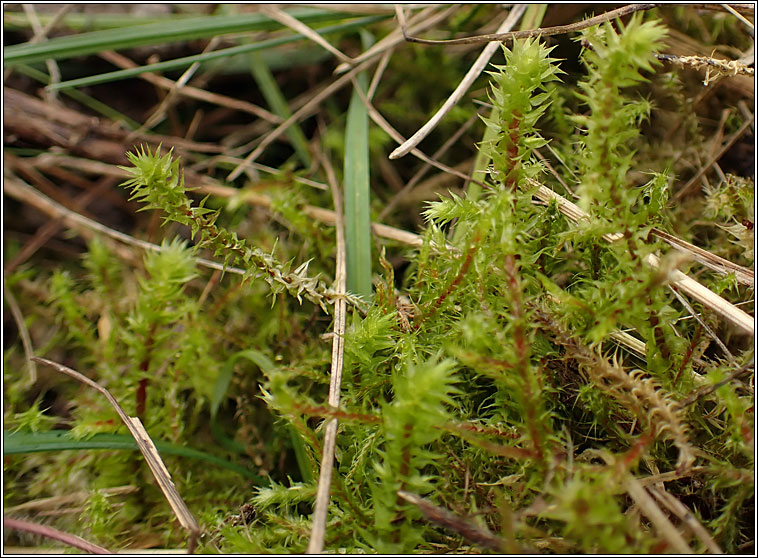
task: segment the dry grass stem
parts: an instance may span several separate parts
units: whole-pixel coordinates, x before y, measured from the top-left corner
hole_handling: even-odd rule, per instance
[[[691,532],[701,540],[711,554],[725,554],[722,550],[695,516],[681,501],[670,494],[661,486],[648,486],[647,491],[667,509],[681,520],[686,525],[690,528]]]
[[[674,269],[669,274],[669,280],[683,292],[691,296],[721,316],[747,334],[754,335],[755,326],[753,317],[678,270]],[[530,184],[538,187],[535,196],[544,202],[556,201],[559,211],[575,222],[588,218],[587,214],[575,204],[564,198],[547,187],[540,185],[535,180],[529,180]],[[646,262],[654,268],[659,268],[660,262],[659,258],[651,254],[646,258]],[[613,242],[621,237],[621,233],[603,235],[606,241]]]
[[[419,169],[403,188],[388,201],[385,207],[380,213],[378,217],[380,221],[384,220],[397,205],[401,201],[411,192],[431,168],[428,162],[423,167]],[[473,116],[465,123],[449,138],[442,145],[430,158],[436,160],[447,152],[460,138],[463,134],[467,132],[470,128],[478,119],[478,114]]]
[[[741,283],[750,287],[754,287],[754,274],[753,270],[738,265],[689,243],[659,229],[655,228],[651,230],[651,234],[663,240],[678,250],[691,256],[695,261],[713,270],[723,274],[734,273],[736,280]]]
[[[182,74],[178,80],[174,83],[153,113],[148,117],[138,130],[134,130],[128,139],[152,128],[164,119],[169,108],[175,104],[176,98],[179,92],[184,88],[200,67],[200,63],[194,61]],[[220,37],[213,37],[208,43],[202,52],[205,53],[213,51],[220,42]]]
[[[328,398],[328,404],[335,410],[339,408],[344,358],[344,341],[347,309],[345,299],[347,278],[346,261],[345,226],[343,212],[343,195],[330,162],[325,155],[322,160],[331,190],[334,205],[336,233],[336,256],[335,291],[338,296],[335,302],[330,382]],[[323,550],[326,525],[330,496],[330,491],[336,444],[336,438],[338,422],[336,418],[330,418],[326,424],[321,464],[310,538],[307,550],[308,554],[320,554]]]
[[[728,12],[732,14],[744,24],[751,33],[751,35],[754,30],[754,24],[748,20],[740,13],[728,4],[724,3],[723,6]]]
[[[370,117],[375,123],[393,139],[399,142],[403,142],[403,138],[384,118],[373,106],[364,93],[356,84],[356,89],[362,101],[366,106]],[[469,180],[482,186],[487,187],[484,183],[472,179],[467,175],[437,161],[427,156],[417,148],[412,148],[410,153],[425,162],[443,171],[458,177],[464,180]]]
[[[754,370],[754,358],[751,358],[751,361],[747,364],[733,371],[724,379],[712,385],[705,386],[700,388],[680,402],[680,407],[683,408],[692,404],[699,399],[708,395],[714,392],[719,388],[729,383],[733,380],[743,375],[747,374],[750,370]]]
[[[282,118],[252,103],[233,98],[194,87],[186,85],[176,90],[178,95],[225,107],[254,115],[273,124],[278,124],[282,122]],[[130,69],[139,66],[126,57],[113,51],[105,51],[98,54],[100,57],[122,69]],[[152,73],[143,73],[136,77],[169,91],[174,90],[176,82],[165,77]]]
[[[443,10],[439,11],[436,6],[430,6],[411,17],[412,25],[416,25],[411,29],[415,32],[421,31],[429,28],[444,20],[459,7],[453,6]],[[385,37],[369,48],[360,55],[353,59],[352,66],[373,58],[382,53],[404,42],[404,38],[401,29],[397,28],[392,31]],[[334,71],[335,74],[342,74],[350,69],[352,65],[344,64],[340,64]]]
[[[82,491],[62,496],[37,499],[16,506],[5,508],[5,513],[12,513],[25,512],[33,510],[46,510],[71,504],[85,502],[91,495],[91,491]],[[126,495],[134,493],[140,490],[135,486],[129,484],[124,486],[100,489],[96,491],[101,494],[111,496]]]
[[[277,139],[294,123],[298,121],[315,108],[324,100],[349,83],[355,75],[367,68],[374,62],[370,60],[356,66],[349,72],[338,78],[327,87],[312,97],[309,102],[304,105],[265,137],[260,143],[227,177],[227,181],[232,181],[240,175],[246,165],[256,159],[271,143]]]
[[[737,363],[734,357],[721,340],[705,322],[683,296],[679,294],[676,288],[668,286],[680,302],[702,327],[721,349],[727,357],[731,365],[736,365]]]
[[[390,48],[383,53],[376,68],[367,92],[367,96],[369,100],[372,100],[377,88],[381,82],[381,79],[388,65],[390,59],[394,51],[394,48]]]
[[[32,27],[34,34],[29,43],[36,43],[46,40],[48,32],[52,29],[52,25],[48,24],[47,26],[43,27],[37,16],[36,11],[33,4],[22,4],[22,8],[28,19]],[[61,79],[61,75],[59,67],[56,61],[52,59],[47,59],[45,63],[48,70],[49,80],[49,84],[59,83]],[[65,6],[57,12],[52,21],[56,24],[62,19],[72,6]],[[58,91],[44,90],[43,95],[51,102],[57,102]]]
[[[80,373],[59,363],[36,356],[31,358],[39,363],[49,366],[93,388],[102,394],[114,408],[136,442],[160,488],[170,505],[182,527],[189,532],[188,550],[190,554],[194,549],[200,528],[190,511],[176,489],[164,464],[151,439],[138,418],[128,416],[115,398],[104,388],[94,381]]]
[[[124,233],[117,231],[79,214],[59,204],[20,180],[6,175],[3,185],[4,193],[23,203],[25,203],[54,218],[59,218],[69,227],[75,230],[86,239],[91,239],[97,233],[131,246],[138,247],[145,250],[158,251],[162,250],[161,246],[137,239]],[[227,267],[212,261],[201,258],[195,258],[198,264],[209,268],[239,275],[244,275],[244,270],[239,268]],[[130,259],[127,255],[119,254],[125,259]]]
[[[629,476],[624,484],[628,494],[634,501],[640,509],[643,515],[647,517],[655,527],[659,533],[669,544],[675,553],[682,554],[693,554],[693,551],[681,535],[646,490],[637,479]]]
[[[336,56],[342,63],[353,64],[353,60],[332,45],[312,29],[289,14],[283,11],[274,5],[261,5],[260,10],[265,15],[300,34],[308,38]]]
[[[462,98],[487,65],[500,46],[499,43],[491,43],[486,46],[453,92],[438,111],[412,136],[404,142],[389,155],[389,159],[397,159],[407,154],[423,140],[439,123]],[[498,29],[499,34],[508,31],[514,27],[526,10],[527,5],[522,4],[512,7],[507,17]],[[402,18],[402,8],[397,4],[398,19]]]

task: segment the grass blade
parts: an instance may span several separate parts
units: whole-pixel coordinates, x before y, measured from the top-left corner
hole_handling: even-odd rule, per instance
[[[371,250],[369,160],[368,123],[368,112],[357,91],[353,91],[348,111],[346,127],[344,171],[345,195],[345,212],[347,280],[347,290],[369,301],[372,291],[371,273],[372,269]],[[365,74],[360,74],[354,83],[363,91],[367,91],[367,79]]]
[[[105,50],[115,50],[140,46],[206,38],[226,34],[247,32],[281,28],[281,24],[262,14],[252,13],[209,17],[208,16],[174,20],[164,22],[64,36],[39,43],[25,43],[6,47],[4,51],[4,60],[6,64],[19,63],[31,63],[50,59],[57,60],[95,53]],[[305,22],[311,23],[344,19],[349,16],[332,11],[308,9],[292,10],[292,15]]]
[[[137,444],[130,435],[120,434],[97,433],[87,439],[79,439],[72,436],[70,431],[64,430],[53,430],[45,432],[3,431],[3,455],[10,455],[53,451],[76,450],[138,450]],[[254,480],[257,484],[265,485],[269,484],[267,480],[242,466],[204,452],[190,448],[159,441],[155,441],[155,447],[162,453],[200,460],[235,472],[241,475]]]
[[[72,87],[83,87],[125,79],[148,72],[162,72],[170,70],[185,68],[196,62],[204,62],[275,47],[305,38],[301,35],[295,34],[260,42],[249,45],[244,45],[167,61],[124,70],[120,70],[82,78],[60,82],[49,87],[52,90],[62,89]],[[326,27],[316,30],[320,34],[349,30],[353,28],[364,26],[385,19],[387,16],[371,16],[346,23]]]
[[[284,120],[288,119],[292,115],[287,103],[268,66],[262,55],[256,51],[248,55],[251,72],[272,112]],[[298,125],[294,123],[286,132],[298,157],[307,169],[311,166],[312,160],[308,150],[306,137]]]

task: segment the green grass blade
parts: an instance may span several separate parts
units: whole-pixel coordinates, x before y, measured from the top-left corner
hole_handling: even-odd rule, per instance
[[[144,66],[122,70],[62,82],[49,86],[53,90],[62,89],[72,87],[83,87],[130,78],[148,72],[164,72],[170,70],[183,69],[196,62],[204,62],[275,47],[292,42],[303,39],[301,34],[293,34],[284,37],[263,41],[249,45],[243,45],[220,50],[181,58]],[[386,16],[370,16],[350,22],[326,27],[316,30],[320,34],[349,30],[358,27],[368,25],[386,18]]]
[[[54,430],[45,432],[3,431],[3,455],[9,455],[53,451],[76,450],[138,450],[137,444],[131,436],[126,434],[113,434],[99,433],[85,439],[78,439],[73,437],[70,431],[62,430]],[[200,460],[235,472],[241,475],[254,480],[257,484],[268,485],[268,480],[239,465],[201,451],[160,441],[154,441],[156,449],[162,454],[173,455]]]
[[[180,19],[190,19],[198,16],[192,14],[171,14],[147,16],[130,14],[128,18],[121,14],[105,13],[101,14],[91,13],[68,13],[60,20],[56,29],[65,28],[75,31],[89,31],[129,27],[152,24],[166,24],[173,20]],[[3,23],[6,30],[14,30],[31,29],[31,25],[25,12],[11,12],[7,11],[3,13],[4,19]],[[55,18],[55,14],[38,13],[37,17],[43,28]]]
[[[288,105],[266,62],[261,54],[257,52],[248,54],[251,71],[272,112],[284,120],[288,119],[291,115]],[[306,137],[299,126],[295,123],[288,128],[286,132],[298,157],[306,168],[310,168],[312,160],[308,150]]]
[[[4,48],[4,60],[6,64],[17,63],[31,63],[51,59],[57,60],[95,53],[105,50],[113,50],[205,38],[228,34],[281,28],[281,24],[260,13],[207,17],[196,17],[185,19],[176,19],[164,22],[64,36],[39,43],[25,43]],[[333,11],[307,8],[290,11],[292,15],[307,23],[341,20],[351,16]]]
[[[368,127],[368,112],[358,93],[353,91],[348,111],[346,127],[344,171],[345,197],[345,207],[347,291],[361,296],[366,300],[370,299],[372,291],[371,275],[372,271],[370,217],[370,181]],[[368,90],[366,74],[361,74],[357,79],[359,87],[364,91]]]

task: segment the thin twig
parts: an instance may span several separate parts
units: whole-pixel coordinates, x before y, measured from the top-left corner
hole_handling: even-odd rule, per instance
[[[679,55],[660,53],[655,53],[654,55],[659,61],[676,63],[685,66],[689,66],[698,69],[705,67],[707,70],[704,85],[707,85],[720,76],[731,76],[740,75],[755,76],[755,70],[740,60],[724,60],[708,56],[686,55]],[[709,73],[712,68],[717,72],[714,76]]]
[[[259,155],[275,140],[279,137],[293,124],[298,121],[316,107],[324,100],[348,84],[355,75],[367,68],[374,63],[374,60],[369,60],[356,66],[350,71],[337,79],[328,86],[318,93],[307,103],[300,108],[265,137],[257,147],[227,176],[226,180],[231,182],[237,178],[242,172],[247,164],[256,160]]]
[[[487,42],[501,42],[509,40],[564,34],[581,30],[620,17],[639,11],[652,9],[658,6],[657,4],[631,4],[576,23],[558,26],[511,32],[491,34],[447,40],[431,40],[408,36],[404,29],[406,41],[432,45],[452,45],[471,44]]]
[[[447,510],[438,506],[415,494],[400,489],[397,494],[400,498],[416,506],[422,513],[426,519],[464,537],[468,540],[497,552],[503,552],[506,547],[505,540],[493,534],[487,529],[468,522]]]
[[[94,381],[80,373],[59,363],[39,357],[33,356],[32,360],[48,366],[89,386],[101,393],[114,408],[135,440],[153,475],[182,527],[189,532],[188,550],[190,554],[194,549],[200,532],[200,528],[195,519],[176,489],[164,464],[152,441],[139,418],[128,416],[115,398],[107,390]]]
[[[677,290],[677,289],[669,285],[670,288],[680,302],[711,337],[726,355],[732,365],[736,365],[737,362],[731,353],[721,340],[705,322],[689,303]]]
[[[4,280],[3,288],[5,296],[5,300],[9,307],[14,320],[17,326],[24,350],[28,365],[29,377],[30,386],[37,382],[37,371],[35,363],[31,359],[34,353],[29,333],[24,321],[23,316],[16,300],[9,288],[8,289],[7,280]]]
[[[260,11],[265,15],[300,34],[310,39],[337,57],[341,62],[353,65],[354,61],[331,44],[307,25],[280,9],[274,5],[269,6],[264,4],[260,6]]]
[[[335,410],[339,408],[344,355],[344,341],[346,318],[346,300],[341,295],[346,294],[346,260],[345,229],[343,209],[343,196],[331,165],[326,156],[321,157],[332,193],[336,220],[336,258],[335,289],[338,296],[335,302],[331,370],[328,404]],[[336,438],[338,422],[335,417],[327,420],[325,432],[321,464],[310,538],[307,550],[308,554],[320,554],[323,550],[328,508],[330,499],[330,490],[336,444]]]
[[[178,95],[187,97],[251,114],[274,124],[282,123],[282,118],[254,104],[244,101],[190,86],[185,86],[176,90]],[[113,51],[103,51],[97,55],[122,69],[129,69],[138,67],[138,65],[126,57]],[[176,82],[153,73],[144,73],[136,76],[140,79],[167,90],[172,90]]]
[[[438,111],[412,136],[389,155],[389,159],[396,159],[405,155],[420,143],[439,123],[460,100],[479,76],[500,46],[496,43],[491,43],[486,46],[453,92]],[[505,20],[498,29],[499,33],[511,30],[527,9],[527,4],[521,4],[513,7]],[[396,5],[399,20],[401,18],[402,10],[401,5]],[[405,23],[403,18],[403,28]]]
[[[413,25],[412,32],[419,32],[435,25],[446,18],[454,11],[459,8],[456,4],[441,11],[437,11],[437,6],[431,6],[414,15],[409,21],[409,25]],[[402,33],[400,29],[396,28],[387,35],[354,59],[352,64],[354,65],[377,56],[383,52],[391,49],[405,41]],[[335,69],[334,73],[338,75],[348,71],[352,65],[345,64],[341,64]]]
[[[650,493],[671,512],[677,516],[704,544],[708,549],[711,554],[724,554],[723,551],[691,511],[679,500],[666,491],[662,484],[660,487],[656,486],[648,486],[646,490]]]
[[[370,102],[363,91],[357,86],[357,82],[354,82],[354,87],[364,105],[365,105],[372,120],[395,141],[403,142],[403,138],[386,120]],[[413,148],[410,153],[425,162],[437,168],[462,179],[477,183],[485,188],[489,187],[485,183],[471,179],[469,176],[437,161],[427,156],[417,148]]]
[[[624,484],[628,494],[634,501],[643,513],[656,528],[660,534],[671,546],[675,553],[682,554],[693,554],[692,550],[682,536],[646,490],[636,478],[629,475]]]
[[[754,358],[751,358],[750,362],[732,372],[724,379],[712,385],[701,388],[697,390],[679,403],[679,407],[683,408],[692,404],[701,398],[706,396],[740,376],[745,374],[752,369],[754,370]]]
[[[49,526],[11,518],[3,517],[3,524],[4,528],[28,532],[62,542],[67,545],[92,554],[114,554],[114,552],[105,548],[90,542],[80,537],[59,530]]]
[[[755,330],[754,318],[731,303],[727,301],[698,282],[678,270],[675,269],[669,272],[669,281],[677,287],[723,317],[744,332],[754,336]],[[534,195],[539,199],[545,202],[553,201],[557,204],[559,211],[575,222],[588,219],[589,215],[576,205],[533,179],[527,179],[527,183],[536,188]],[[650,266],[656,269],[660,267],[660,259],[653,254],[649,254],[645,260]],[[603,239],[609,242],[614,242],[622,237],[622,233],[604,234]]]
[[[709,160],[707,164],[703,165],[697,173],[688,181],[686,185],[679,190],[673,197],[673,201],[679,201],[710,168],[715,163],[723,156],[726,152],[745,132],[752,124],[754,120],[754,114],[749,120],[745,121],[741,127],[737,130],[715,155]]]

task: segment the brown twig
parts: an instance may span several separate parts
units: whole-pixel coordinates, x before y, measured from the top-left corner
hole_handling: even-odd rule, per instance
[[[503,33],[499,33],[445,40],[431,40],[408,36],[405,27],[403,31],[406,41],[432,45],[452,45],[471,44],[496,41],[501,42],[508,40],[563,34],[577,31],[639,11],[647,10],[657,7],[659,4],[631,4],[573,24]]]
[[[396,493],[400,498],[416,506],[422,513],[426,519],[464,537],[468,540],[497,552],[503,552],[506,546],[504,540],[494,535],[488,530],[468,522],[447,510],[431,503],[418,495],[400,490]]]
[[[679,403],[681,409],[694,403],[699,399],[706,396],[739,377],[754,369],[754,358],[749,363],[733,371],[724,379],[712,385],[701,388],[697,390]]]

